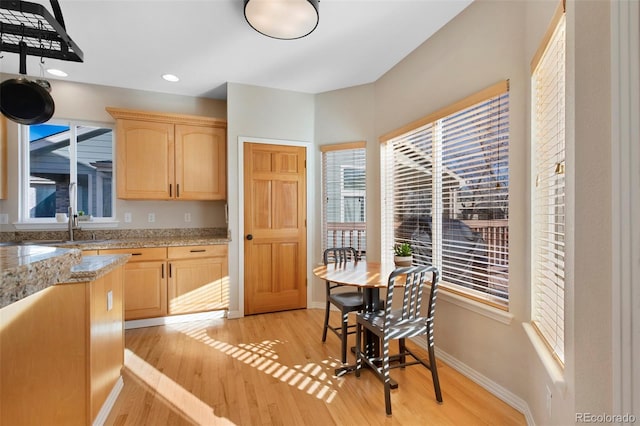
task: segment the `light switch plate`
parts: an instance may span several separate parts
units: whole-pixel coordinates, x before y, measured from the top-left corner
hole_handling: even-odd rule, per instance
[[[150,223],[155,222],[155,213],[149,213],[148,216],[148,222]]]
[[[107,311],[111,311],[113,308],[113,294],[111,290],[110,289],[107,293]]]
[[[8,224],[8,214],[4,213],[0,214],[0,224]]]
[[[130,212],[126,212],[125,214],[124,212],[124,220],[126,223],[130,223],[132,220],[132,216]]]

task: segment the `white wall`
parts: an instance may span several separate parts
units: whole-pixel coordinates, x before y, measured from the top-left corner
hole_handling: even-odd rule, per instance
[[[228,83],[227,95],[228,139],[227,149],[228,179],[229,228],[232,241],[229,246],[230,303],[229,316],[235,317],[243,314],[243,266],[244,236],[241,230],[243,226],[243,190],[239,179],[243,173],[243,165],[239,163],[239,153],[241,149],[239,138],[252,138],[257,141],[264,140],[275,140],[314,143],[314,95],[233,83]],[[310,149],[307,153],[307,164],[315,162],[315,152]],[[316,196],[312,189],[307,195],[313,201]],[[312,217],[307,225],[313,229]]]
[[[528,59],[525,55],[525,2],[480,1],[473,3],[453,20],[375,83],[376,115],[376,134],[381,135],[466,97],[504,79],[510,79],[510,135],[509,158],[510,167],[509,194],[510,200],[509,253],[509,313],[513,315],[513,321],[507,325],[449,302],[443,298],[439,299],[436,330],[436,343],[439,348],[523,399],[527,394],[528,372],[522,361],[528,359],[531,348],[521,326],[521,322],[529,320],[529,289],[527,277],[528,181],[528,151],[526,126],[528,79]],[[549,3],[552,13],[556,3]]]
[[[568,151],[567,165],[572,163],[575,170],[571,179],[574,190],[575,216],[567,219],[569,238],[573,240],[567,272],[569,290],[566,297],[566,364],[557,387],[523,330],[522,324],[530,321],[529,243],[530,233],[529,196],[530,191],[529,164],[530,62],[541,41],[558,4],[557,0],[517,2],[477,0],[374,84],[373,136],[367,130],[369,108],[361,109],[372,96],[362,88],[352,88],[316,96],[316,142],[320,144],[361,139],[367,139],[368,188],[376,188],[369,192],[368,214],[371,219],[385,206],[380,199],[378,182],[371,182],[370,176],[379,177],[379,154],[377,137],[450,104],[502,79],[510,79],[510,314],[514,317],[510,324],[505,324],[440,298],[437,315],[436,344],[442,350],[523,404],[529,420],[537,424],[574,424],[576,411],[612,414],[611,284],[607,282],[611,269],[610,157],[611,143],[609,119],[609,1],[568,1],[568,93],[570,118],[567,123]],[[368,232],[368,251],[380,245],[380,232]],[[320,235],[318,214],[316,238]],[[547,388],[552,396],[547,406]]]
[[[379,164],[379,153],[378,144],[374,130],[374,86],[369,84],[318,94],[315,99],[315,137],[317,157],[314,180],[315,190],[320,198],[322,191],[321,158],[319,146],[325,145],[359,141],[366,141],[366,161],[369,166],[366,171],[366,184],[367,188],[366,209],[367,258],[380,260],[380,232],[379,195],[380,185],[379,168],[370,166]],[[314,264],[322,262],[321,241],[321,202],[319,197],[317,205],[313,212],[316,223],[313,236],[316,242],[313,246],[312,260]],[[312,286],[314,306],[319,307],[324,307],[325,293],[324,282],[314,277]]]
[[[114,125],[114,119],[105,111],[105,107],[113,107],[197,115],[221,118],[226,118],[226,101],[173,95],[67,82],[59,80],[51,80],[53,97],[55,104],[55,113],[52,119],[68,119],[83,120]],[[116,211],[119,228],[135,229],[148,228],[226,227],[223,201],[137,201],[116,199]],[[0,212],[9,214],[9,225],[0,225],[0,231],[15,231],[12,223],[18,221],[18,125],[8,120],[8,196],[6,200],[0,200]],[[132,213],[132,223],[124,223],[123,215],[126,211]],[[153,224],[147,222],[148,213],[156,213],[156,220]],[[184,215],[191,212],[191,223],[184,222]],[[3,73],[2,80],[12,77]]]
[[[575,96],[567,96],[568,119],[573,118],[573,135],[569,135],[568,146],[572,146],[575,165],[575,194],[573,223],[567,223],[574,233],[572,280],[568,281],[569,293],[567,309],[569,316],[566,326],[568,356],[566,369],[569,393],[575,390],[575,412],[612,413],[612,337],[611,318],[612,284],[610,280],[612,267],[611,246],[612,219],[611,210],[611,146],[610,9],[609,1],[591,0],[567,1],[567,40],[570,54],[567,62],[568,80]],[[567,413],[565,418],[569,421],[573,413]]]

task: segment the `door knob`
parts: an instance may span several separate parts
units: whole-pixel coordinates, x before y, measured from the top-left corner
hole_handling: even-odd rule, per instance
[[[248,234],[246,237],[247,240],[251,240],[253,239],[253,235],[252,234]]]

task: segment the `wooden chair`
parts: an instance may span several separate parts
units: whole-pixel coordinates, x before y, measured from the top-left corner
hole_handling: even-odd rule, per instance
[[[342,363],[346,363],[347,353],[347,338],[349,334],[354,334],[356,325],[348,323],[348,313],[360,311],[363,309],[363,294],[361,290],[355,291],[334,291],[340,287],[344,286],[326,280],[326,306],[324,324],[323,329],[322,342],[326,342],[327,330],[333,331],[341,340],[341,359]],[[356,262],[360,259],[354,247],[346,247],[344,248],[331,248],[324,250],[323,259],[325,265],[331,263],[342,264],[350,261]],[[332,326],[329,322],[330,306],[333,305],[341,312],[341,323],[339,327]]]
[[[389,275],[385,309],[377,312],[365,312],[357,314],[356,321],[357,325],[356,338],[356,374],[358,378],[364,361],[377,375],[384,384],[386,414],[392,415],[390,395],[391,381],[389,372],[391,368],[403,367],[420,363],[431,371],[437,401],[441,403],[442,399],[436,364],[433,333],[435,304],[438,287],[439,271],[434,266],[414,266],[405,268],[398,268]],[[429,362],[428,364],[405,346],[405,339],[421,335],[427,336]],[[363,328],[376,335],[380,340],[382,352],[381,357],[368,357],[362,347],[362,336]],[[425,315],[422,311],[423,290],[430,277],[431,286]],[[394,290],[396,286],[402,290],[402,302],[400,308],[393,306]],[[399,354],[390,357],[389,348],[390,340],[399,340]],[[413,357],[413,361],[407,362],[407,355]],[[391,358],[399,363],[390,364]]]

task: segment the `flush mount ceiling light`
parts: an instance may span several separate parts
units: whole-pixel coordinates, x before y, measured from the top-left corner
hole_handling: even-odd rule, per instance
[[[244,0],[244,11],[245,17],[250,26],[260,33],[272,38],[288,40],[302,38],[314,31],[318,24],[319,18],[318,8],[319,0]]]
[[[162,77],[165,80],[169,82],[177,82],[179,81],[179,77],[175,76],[177,75],[169,74],[163,74]]]

